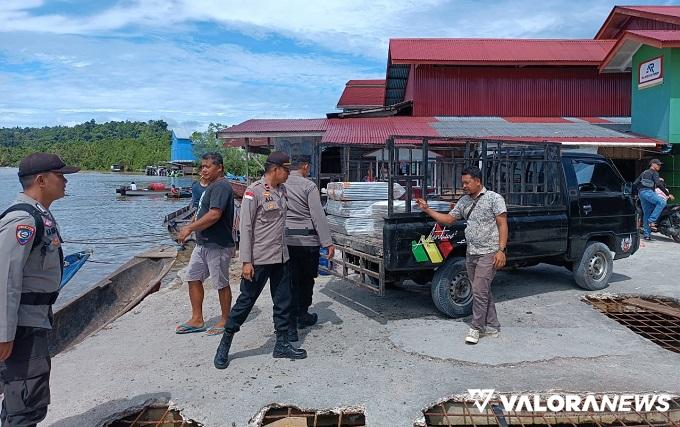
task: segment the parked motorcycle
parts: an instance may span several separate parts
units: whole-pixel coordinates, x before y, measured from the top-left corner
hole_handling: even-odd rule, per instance
[[[680,243],[680,203],[675,205],[668,205],[665,207],[656,223],[658,232],[673,239],[676,243]]]
[[[657,232],[664,235],[672,238],[675,242],[680,243],[680,204],[674,204],[672,205],[666,205],[659,218],[656,223],[657,225]],[[638,226],[641,234],[642,232],[642,223],[643,213],[640,201],[636,196],[636,205],[638,216]]]

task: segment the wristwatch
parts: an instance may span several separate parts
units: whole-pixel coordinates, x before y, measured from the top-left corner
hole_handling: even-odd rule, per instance
[[[499,251],[505,253],[506,253],[507,248],[500,248]]]

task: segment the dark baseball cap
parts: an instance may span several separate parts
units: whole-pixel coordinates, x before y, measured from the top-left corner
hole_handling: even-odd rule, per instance
[[[650,160],[649,164],[651,165],[652,164],[663,165],[663,162],[660,160],[655,158],[655,159]]]
[[[292,164],[309,163],[311,163],[311,155],[299,154],[297,155],[292,156]]]
[[[285,167],[290,167],[290,159],[287,153],[283,152],[275,151],[270,154],[267,158],[266,163],[272,164]]]
[[[29,155],[20,161],[18,175],[20,177],[33,175],[46,172],[55,172],[65,174],[77,173],[81,168],[67,166],[61,159],[60,157],[55,154],[41,152],[37,152]]]

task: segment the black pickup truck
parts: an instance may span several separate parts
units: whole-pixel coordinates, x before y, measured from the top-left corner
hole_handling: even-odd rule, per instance
[[[607,287],[613,271],[613,261],[633,255],[640,245],[636,224],[636,211],[631,193],[631,184],[625,182],[611,161],[599,155],[563,150],[559,144],[488,141],[469,141],[455,144],[448,140],[394,136],[389,138],[378,162],[387,168],[389,187],[388,213],[385,217],[381,236],[333,234],[336,247],[335,265],[326,271],[383,295],[387,288],[409,279],[421,284],[431,283],[431,293],[435,306],[447,316],[459,317],[471,314],[472,292],[465,268],[465,222],[460,221],[447,229],[439,226],[415,207],[414,198],[455,202],[461,196],[460,171],[469,164],[481,167],[485,187],[504,196],[508,209],[509,236],[507,250],[507,269],[546,263],[565,267],[573,271],[575,282],[586,290],[599,290]],[[347,155],[346,170],[350,171],[352,157],[365,162],[365,154],[356,156]],[[395,199],[394,183],[404,186],[406,193]]]

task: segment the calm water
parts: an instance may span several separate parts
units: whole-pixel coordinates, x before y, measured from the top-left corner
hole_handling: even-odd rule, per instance
[[[55,202],[50,209],[58,222],[63,238],[66,242],[63,246],[65,254],[92,248],[94,252],[90,259],[62,291],[60,295],[60,301],[65,301],[78,295],[144,249],[160,244],[173,244],[162,225],[163,216],[189,203],[189,199],[167,200],[161,195],[152,197],[116,198],[115,188],[134,180],[140,189],[152,182],[160,182],[171,183],[171,178],[124,174],[83,172],[72,175],[68,175],[67,196]],[[18,181],[16,168],[0,168],[0,182],[3,190],[0,196],[0,212],[4,211],[14,200],[21,187]],[[174,178],[173,183],[180,186],[188,186],[191,182],[191,177]]]

